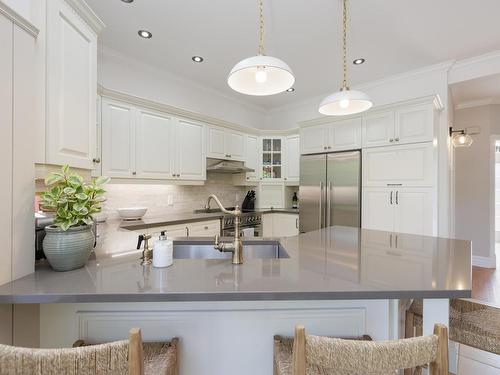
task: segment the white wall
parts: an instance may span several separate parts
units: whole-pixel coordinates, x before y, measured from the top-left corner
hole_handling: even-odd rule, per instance
[[[494,185],[494,160],[492,156],[494,141],[491,136],[496,134],[500,136],[500,105],[489,105],[456,110],[454,114],[454,128],[460,128],[478,126],[481,130],[480,134],[473,135],[474,143],[468,148],[455,148],[455,233],[457,238],[472,240],[473,248],[473,255],[490,259],[494,259],[494,218],[495,214]]]
[[[257,128],[262,126],[265,122],[265,113],[258,107],[238,101],[206,87],[201,86],[193,82],[182,79],[169,73],[135,60],[131,59],[100,45],[98,60],[98,83],[109,89],[115,90],[195,112],[231,122],[243,126]]]

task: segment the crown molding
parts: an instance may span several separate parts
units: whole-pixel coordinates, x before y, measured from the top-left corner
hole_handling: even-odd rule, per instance
[[[39,29],[35,26],[28,20],[21,15],[6,4],[0,0],[0,14],[2,14],[10,20],[15,24],[27,32],[31,35],[36,38],[39,33]]]
[[[105,28],[105,24],[89,6],[84,0],[65,0],[66,4],[68,4],[77,14],[80,17],[89,25],[96,34],[98,34]]]
[[[371,114],[376,113],[381,111],[385,111],[398,108],[398,107],[405,106],[417,105],[426,104],[432,105],[436,110],[440,111],[444,109],[441,99],[439,95],[430,95],[432,96],[427,96],[388,104],[376,107],[365,112],[361,114],[353,114],[355,115],[337,117],[331,116],[324,116],[309,120],[299,122],[299,128],[314,126],[319,125],[330,124],[347,120],[359,118],[362,118],[363,114]]]
[[[98,94],[105,98],[107,98],[150,109],[193,120],[202,122],[213,125],[253,134],[258,135],[260,134],[260,130],[256,128],[251,128],[202,114],[166,104],[161,103],[148,99],[130,94],[107,88],[99,84],[98,85]]]
[[[455,110],[459,110],[464,109],[477,107],[481,106],[492,105],[500,104],[500,98],[492,97],[488,98],[485,98],[476,100],[466,101],[456,104],[454,107]]]
[[[448,83],[453,84],[477,78],[500,73],[500,50],[497,50],[481,55],[457,61],[452,66],[448,74]]]

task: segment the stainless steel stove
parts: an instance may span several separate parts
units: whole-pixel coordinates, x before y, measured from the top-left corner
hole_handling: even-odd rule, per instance
[[[243,211],[241,217],[241,224],[240,226],[241,230],[248,228],[254,228],[254,235],[258,237],[262,236],[262,214],[259,212],[253,211]],[[221,220],[221,231],[222,236],[229,237],[234,236],[234,216],[228,215],[224,215]],[[209,210],[196,210],[195,212],[203,213],[210,212],[220,212],[220,209],[211,209]],[[228,210],[234,210],[234,207],[227,207]]]

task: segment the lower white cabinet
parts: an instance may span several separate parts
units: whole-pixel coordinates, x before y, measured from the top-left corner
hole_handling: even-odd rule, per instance
[[[285,188],[283,183],[267,183],[261,182],[259,188],[259,192],[257,197],[258,201],[257,203],[259,208],[284,208],[285,204]]]
[[[289,237],[294,236],[299,234],[299,215],[290,213],[267,213],[263,215],[263,237]]]
[[[165,113],[135,107],[115,101],[102,99],[102,173],[107,176],[118,178],[158,179],[167,180],[206,180],[205,126],[198,122],[175,117]]]
[[[221,223],[219,219],[213,219],[215,220],[198,221],[179,224],[160,226],[147,229],[154,239],[156,239],[162,231],[165,231],[168,238],[185,237],[213,237],[217,234],[220,235],[221,229]]]
[[[396,189],[388,188],[373,188],[369,187],[363,189],[362,216],[362,224],[363,228],[421,235],[434,235],[436,232],[436,216],[434,200],[435,192],[433,188],[400,188]]]
[[[426,142],[408,145],[380,147],[363,149],[363,186],[433,186],[434,184],[436,167],[434,161],[434,155],[435,149],[432,142]]]

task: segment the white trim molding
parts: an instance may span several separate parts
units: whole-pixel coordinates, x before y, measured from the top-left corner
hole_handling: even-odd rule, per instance
[[[500,98],[499,98],[489,97],[491,98],[486,98],[468,101],[456,104],[454,108],[457,110],[465,109],[470,108],[488,105],[500,104]]]
[[[487,76],[495,74],[500,74],[500,49],[489,53],[457,61],[451,68],[448,74],[448,83],[449,85],[473,79]]]
[[[496,256],[486,257],[474,255],[472,255],[472,265],[477,267],[486,268],[496,268]]]
[[[0,0],[0,14],[2,14],[31,35],[36,38],[39,33],[39,29],[36,27],[28,20],[14,10],[6,4]]]
[[[81,18],[88,24],[97,35],[105,28],[105,24],[89,6],[85,1],[81,0],[64,0],[77,14]]]

